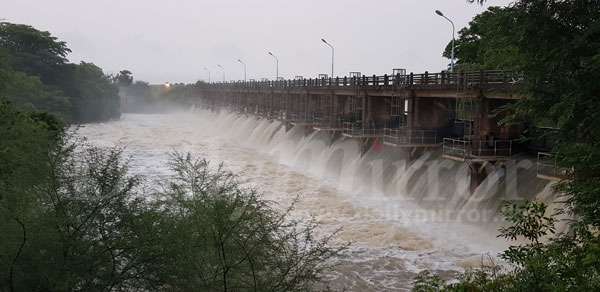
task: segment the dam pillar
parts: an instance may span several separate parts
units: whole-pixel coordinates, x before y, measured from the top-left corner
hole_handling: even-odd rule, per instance
[[[369,102],[368,115],[369,127],[377,130],[382,130],[390,124],[390,97],[376,96],[368,96]]]
[[[487,171],[486,167],[485,167],[487,162],[471,162],[470,164],[469,162],[470,182],[470,189],[471,193],[474,193],[477,187],[486,179],[489,174]]]
[[[409,95],[407,100],[408,104],[408,111],[407,113],[408,117],[407,121],[407,125],[409,128],[413,128],[417,127],[416,122],[418,119],[418,114],[416,108],[416,98],[414,92],[415,91],[411,91]]]
[[[434,97],[430,97],[426,98],[417,98],[414,108],[414,118],[412,128],[420,128],[435,129],[447,127],[449,124],[450,117],[449,102],[445,99]]]

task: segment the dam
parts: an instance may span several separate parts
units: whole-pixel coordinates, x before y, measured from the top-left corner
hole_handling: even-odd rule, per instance
[[[311,131],[327,132],[333,137],[341,136],[357,140],[363,153],[373,148],[380,149],[382,145],[403,149],[412,160],[426,151],[440,149],[443,158],[464,162],[470,166],[474,189],[487,175],[484,168],[488,165],[503,166],[515,153],[531,151],[532,147],[519,141],[526,124],[502,123],[508,114],[507,107],[524,97],[519,92],[521,77],[512,72],[485,70],[453,73],[444,71],[437,73],[408,74],[402,69],[395,69],[392,75],[367,76],[352,71],[347,77],[306,79],[299,77],[293,80],[258,81],[200,84],[190,102],[212,109],[223,108],[246,115],[250,114],[263,119],[280,121],[287,127],[295,126],[304,128],[307,133]],[[561,176],[547,153],[553,145],[546,143],[533,150],[543,150],[537,154],[538,178],[555,179]]]

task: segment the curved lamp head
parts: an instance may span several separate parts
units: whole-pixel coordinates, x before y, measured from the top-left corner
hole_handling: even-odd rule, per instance
[[[329,43],[324,39],[324,38],[320,39],[323,40],[321,41],[327,44]]]
[[[438,15],[443,17],[445,15],[439,10],[435,10],[435,13]]]
[[[272,56],[274,56],[273,53],[269,51],[268,54]]]

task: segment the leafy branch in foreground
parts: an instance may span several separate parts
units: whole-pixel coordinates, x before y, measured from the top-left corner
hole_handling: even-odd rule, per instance
[[[500,255],[504,259],[512,265],[505,267],[497,265],[485,266],[475,269],[468,270],[458,277],[458,282],[448,284],[426,271],[420,274],[415,281],[414,291],[598,291],[600,287],[600,240],[586,228],[573,228],[570,233],[553,236],[555,219],[546,215],[546,207],[543,203],[531,202],[524,202],[516,204],[510,204],[504,209],[503,213],[511,225],[501,228],[500,236],[512,240],[526,239],[521,244],[510,247]],[[550,236],[545,243],[542,238]]]
[[[185,289],[249,291],[306,291],[332,263],[331,259],[345,249],[346,244],[335,248],[329,247],[334,233],[318,239],[314,233],[317,224],[313,221],[301,222],[288,217],[294,205],[281,213],[272,206],[272,202],[264,201],[255,190],[241,187],[232,173],[224,170],[221,164],[212,169],[208,161],[194,159],[189,155],[174,153],[170,165],[175,175],[165,184],[165,190],[159,194],[156,204],[165,210],[165,215],[158,225],[164,226],[161,242],[173,242],[166,254],[176,255],[176,259],[167,262],[160,268],[174,275],[163,281],[169,285]]]
[[[528,241],[539,246],[541,237],[551,234],[554,234],[556,221],[554,217],[545,216],[547,205],[541,202],[522,202],[520,203],[506,203],[502,213],[511,225],[507,227],[502,227],[499,229],[500,233],[499,237],[501,237],[515,241],[520,237],[524,237]]]

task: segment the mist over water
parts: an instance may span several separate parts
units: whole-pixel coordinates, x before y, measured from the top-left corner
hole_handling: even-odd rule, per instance
[[[281,123],[223,111],[217,112],[195,109],[191,111],[167,114],[126,114],[118,121],[84,125],[77,134],[87,137],[91,143],[104,146],[121,145],[126,146],[126,154],[131,156],[132,172],[152,178],[169,174],[165,164],[171,151],[189,152],[217,163],[223,162],[226,168],[238,173],[241,181],[262,191],[265,197],[285,209],[299,194],[300,200],[294,213],[295,218],[314,216],[321,225],[320,233],[326,234],[341,228],[337,240],[341,242],[352,241],[351,249],[338,260],[339,265],[333,273],[326,276],[328,286],[355,291],[375,290],[400,291],[409,289],[415,274],[424,269],[430,269],[446,275],[480,263],[482,254],[494,256],[509,244],[497,238],[497,227],[502,223],[497,213],[502,201],[529,198],[537,198],[547,202],[553,202],[555,195],[547,182],[536,178],[534,163],[526,159],[518,159],[504,167],[484,166],[489,176],[472,192],[469,165],[441,158],[439,152],[425,152],[410,160],[409,151],[387,147],[376,147],[361,155],[359,141],[299,127],[288,128]]]

